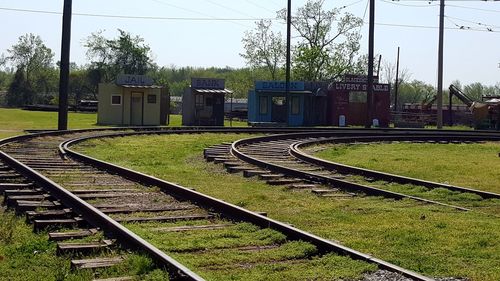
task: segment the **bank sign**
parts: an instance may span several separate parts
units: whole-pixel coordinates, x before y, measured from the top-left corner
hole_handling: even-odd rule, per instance
[[[221,90],[225,89],[225,81],[224,79],[204,78],[191,78],[191,87],[194,89],[217,89]]]
[[[153,81],[150,77],[143,75],[138,75],[122,74],[117,77],[116,82],[117,85],[141,86],[151,86],[153,85]]]
[[[255,90],[262,91],[286,91],[286,82],[284,81],[256,81],[255,84]],[[305,87],[305,83],[301,81],[291,81],[289,84],[289,90],[292,91],[304,91]]]

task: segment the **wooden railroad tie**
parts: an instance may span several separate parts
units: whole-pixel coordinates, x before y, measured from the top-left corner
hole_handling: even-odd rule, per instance
[[[110,240],[105,240],[97,242],[80,243],[66,242],[57,242],[57,255],[78,254],[84,254],[95,253],[101,251],[105,249],[109,249],[114,243]]]
[[[72,260],[71,263],[71,268],[76,269],[93,269],[109,267],[116,265],[122,262],[123,262],[124,258],[122,257],[113,257],[109,258],[100,258],[90,259]]]
[[[49,240],[54,241],[61,241],[75,239],[79,239],[92,236],[96,234],[98,231],[98,229],[76,229],[78,230],[74,230],[65,232],[52,232],[48,234],[49,236]]]

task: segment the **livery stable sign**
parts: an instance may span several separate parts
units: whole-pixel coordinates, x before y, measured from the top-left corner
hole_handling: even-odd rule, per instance
[[[351,92],[366,92],[368,87],[367,88],[367,84],[361,83],[356,83],[350,82],[352,83],[342,82],[337,82],[330,84],[329,89],[329,90]],[[373,88],[374,92],[389,92],[390,88],[389,84],[373,84]]]

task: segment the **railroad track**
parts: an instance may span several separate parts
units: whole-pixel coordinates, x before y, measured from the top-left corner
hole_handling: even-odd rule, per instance
[[[236,132],[231,130],[213,130],[184,130],[136,132],[127,131],[119,132],[105,130],[47,133],[10,139],[2,142],[0,154],[2,173],[0,177],[6,203],[21,212],[26,212],[36,230],[64,228],[64,231],[49,233],[51,239],[61,240],[58,246],[61,253],[76,253],[80,256],[92,252],[92,258],[73,260],[74,266],[83,268],[111,266],[122,261],[124,256],[100,258],[95,255],[102,249],[131,249],[148,254],[160,268],[165,268],[173,280],[203,280],[198,275],[176,260],[186,260],[197,269],[216,279],[235,271],[250,271],[256,268],[264,268],[276,263],[282,267],[313,268],[321,261],[328,268],[328,256],[334,253],[377,265],[379,269],[391,271],[414,280],[428,280],[432,279],[295,228],[291,226],[184,187],[88,157],[71,150],[69,146],[91,138],[147,134],[219,132]],[[207,258],[221,255],[233,258],[232,262],[212,260],[206,263]],[[270,133],[274,130],[238,130],[244,132]],[[161,245],[161,250],[146,241],[149,237]],[[296,254],[290,249],[303,249]],[[311,278],[327,276],[305,276],[304,279]],[[86,238],[84,242],[77,239]]]
[[[257,176],[271,185],[281,185],[291,189],[308,189],[321,196],[339,198],[357,196],[361,194],[380,196],[396,199],[407,198],[421,202],[449,207],[464,211],[470,210],[468,206],[460,206],[407,194],[403,192],[393,192],[389,186],[395,183],[424,187],[429,190],[437,188],[444,188],[455,192],[472,193],[486,200],[491,199],[500,199],[499,194],[462,187],[411,178],[344,165],[327,161],[309,155],[302,149],[316,145],[330,143],[365,143],[402,141],[421,143],[425,142],[436,143],[469,143],[481,141],[500,141],[499,133],[473,133],[455,132],[433,133],[422,131],[415,131],[410,133],[398,131],[391,131],[382,135],[377,133],[367,136],[347,136],[339,132],[300,133],[258,137],[240,140],[230,144],[223,144],[206,149],[204,154],[208,161],[223,162],[228,172],[242,172],[245,177]]]

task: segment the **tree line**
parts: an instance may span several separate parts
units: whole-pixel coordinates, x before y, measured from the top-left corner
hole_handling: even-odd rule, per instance
[[[248,91],[253,88],[254,80],[284,80],[286,47],[285,38],[273,25],[276,21],[264,20],[255,22],[255,27],[245,33],[242,39],[244,50],[240,55],[245,61],[247,66],[242,68],[220,67],[199,68],[195,67],[160,66],[154,61],[151,49],[142,37],[120,30],[116,38],[106,38],[101,31],[94,32],[83,40],[88,63],[84,65],[70,64],[70,101],[75,104],[82,99],[97,99],[98,84],[102,82],[113,82],[118,74],[143,74],[152,77],[156,84],[168,87],[172,95],[180,96],[189,85],[191,77],[203,77],[222,78],[226,80],[226,87],[234,91],[235,98],[246,98]],[[360,47],[362,19],[344,11],[342,7],[329,10],[323,9],[324,0],[308,0],[304,6],[297,8],[292,17],[292,25],[295,35],[291,50],[292,80],[313,81],[334,81],[340,79],[345,73],[366,75],[367,63],[367,54],[360,54]],[[33,34],[25,34],[0,57],[0,91],[7,91],[3,103],[8,106],[21,106],[33,104],[57,104],[59,71],[52,50],[46,46],[40,36]],[[411,74],[406,68],[400,72],[398,105],[431,101],[436,92],[435,86],[411,78]],[[463,86],[456,80],[454,84],[470,96],[478,100],[484,95],[500,95],[500,83],[494,86],[488,86],[477,83]],[[394,101],[395,66],[388,61],[378,66],[376,61],[375,68],[380,67],[381,82],[393,84],[391,96]],[[286,21],[286,10],[279,10],[276,15],[277,21]]]

